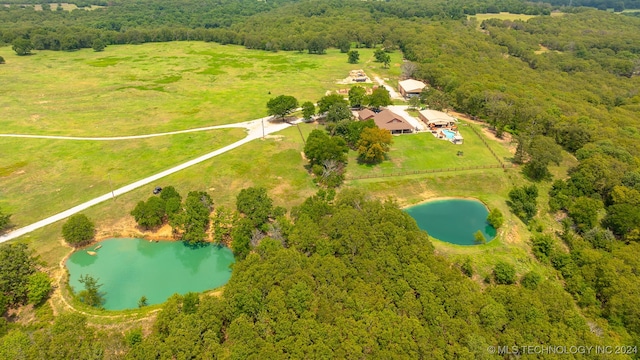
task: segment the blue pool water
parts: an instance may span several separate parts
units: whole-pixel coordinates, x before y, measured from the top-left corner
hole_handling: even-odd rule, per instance
[[[456,133],[452,131],[447,129],[444,129],[442,130],[445,135],[447,139],[452,140],[454,137]]]

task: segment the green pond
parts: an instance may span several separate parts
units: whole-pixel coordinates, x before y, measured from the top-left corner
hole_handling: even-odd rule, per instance
[[[101,242],[93,257],[86,252],[95,249],[96,246],[74,252],[66,262],[70,275],[69,283],[76,293],[85,288],[79,281],[80,276],[87,274],[97,278],[99,284],[103,284],[100,290],[105,293],[104,308],[110,310],[137,308],[138,300],[144,295],[150,305],[164,302],[174,293],[184,294],[190,292],[199,292],[219,287],[227,283],[231,275],[230,265],[234,262],[234,256],[230,249],[213,245],[190,247],[181,242],[151,242],[139,239],[110,239]]]
[[[474,234],[480,229],[488,242],[496,237],[496,231],[486,220],[488,213],[487,208],[479,201],[463,199],[447,199],[431,201],[405,209],[408,214],[415,219],[419,227],[427,232],[429,236],[449,243],[461,245],[476,245]]]

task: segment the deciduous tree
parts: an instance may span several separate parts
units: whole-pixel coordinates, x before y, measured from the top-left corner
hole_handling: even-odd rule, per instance
[[[302,109],[303,117],[305,121],[310,121],[313,117],[315,115],[316,111],[315,105],[312,102],[308,101],[302,104]]]
[[[94,51],[99,52],[103,51],[105,49],[106,45],[102,39],[98,38],[94,40],[92,44],[92,47]]]
[[[0,209],[0,233],[2,233],[5,229],[9,227],[11,214],[7,214],[3,213],[2,209]]]
[[[601,209],[603,209],[603,204],[601,200],[587,197],[579,197],[572,201],[568,208],[570,218],[572,218],[576,225],[578,232],[583,233],[597,225],[598,221],[598,214]]]
[[[357,64],[359,61],[359,52],[356,50],[352,50],[347,53],[348,55],[348,63],[353,64]]]
[[[31,54],[31,50],[33,49],[33,45],[32,45],[30,40],[20,37],[18,37],[13,40],[12,44],[12,48],[16,53],[17,55],[22,56]]]
[[[366,96],[366,89],[361,86],[357,85],[350,88],[349,93],[348,92],[350,106],[355,108],[359,108],[363,105],[367,105],[365,104]]]
[[[321,130],[316,129],[311,132],[308,137],[304,148],[304,152],[311,165],[321,165],[326,160],[332,159],[342,163],[346,163],[346,154],[348,151],[345,141],[339,137],[331,137]]]
[[[343,104],[348,105],[348,103],[341,94],[330,94],[324,96],[317,102],[318,110],[319,114],[325,113],[334,105],[338,103],[342,103]]]
[[[554,139],[540,135],[533,138],[530,144],[527,148],[529,159],[523,170],[529,177],[535,180],[541,180],[550,177],[548,167],[550,163],[554,163],[558,166],[563,157],[561,156],[562,148],[556,143]]]
[[[322,37],[315,37],[308,42],[307,46],[309,54],[324,54],[326,50],[327,46],[327,41]]]
[[[99,291],[102,284],[98,284],[98,279],[91,276],[91,275],[86,274],[80,276],[79,282],[84,285],[84,289],[78,293],[78,298],[84,303],[90,306],[95,307],[101,308],[104,302],[104,293]]]
[[[502,212],[497,208],[493,208],[487,217],[487,221],[490,225],[496,229],[500,228],[503,224],[504,222],[504,218]]]
[[[346,104],[342,102],[337,102],[330,107],[327,111],[326,120],[333,123],[343,120],[349,120],[353,118],[353,114]]]
[[[198,191],[192,191],[188,193],[184,206],[185,210],[183,214],[181,214],[181,228],[183,229],[182,240],[188,244],[195,245],[206,241],[207,236],[206,232],[210,223],[210,214],[213,209],[213,202],[210,196],[206,192]]]
[[[510,200],[507,203],[514,214],[520,218],[523,222],[527,223],[537,214],[537,203],[538,191],[536,185],[524,186],[520,187],[516,187],[511,190],[508,195]]]
[[[23,243],[13,243],[9,244],[4,244],[0,246],[0,298],[4,299],[5,304],[10,307],[16,305],[25,303],[28,298],[28,289],[29,277],[36,272],[35,268],[36,262],[29,252],[27,245]]]
[[[268,196],[266,188],[262,187],[249,187],[241,190],[237,196],[236,201],[236,207],[238,211],[243,214],[249,219],[250,219],[254,227],[259,227],[268,221],[269,218],[273,209],[273,200]]]
[[[162,198],[154,196],[149,198],[146,202],[140,201],[137,205],[131,212],[138,225],[148,229],[160,226],[163,222],[164,217],[166,213],[166,203]]]
[[[368,105],[378,110],[380,107],[391,105],[392,103],[389,92],[383,87],[378,87],[377,89],[373,90],[372,94],[368,96],[367,101]]]
[[[77,214],[70,217],[65,223],[62,228],[62,233],[63,237],[68,244],[74,247],[79,247],[92,241],[95,235],[95,227],[92,221],[84,214]]]
[[[515,283],[516,279],[516,272],[514,267],[510,264],[500,261],[495,266],[493,272],[493,276],[496,283],[499,284],[507,285]]]
[[[48,298],[49,294],[52,291],[51,280],[47,274],[42,272],[36,272],[28,277],[27,288],[28,299],[30,304],[38,305]]]
[[[276,116],[282,118],[283,118],[290,113],[295,110],[298,106],[298,102],[296,98],[292,96],[285,95],[281,95],[276,97],[269,100],[267,104],[268,111],[268,115]]]
[[[362,130],[360,137],[357,143],[357,148],[360,161],[366,163],[378,163],[383,161],[390,148],[392,141],[392,137],[389,131],[375,127],[376,128],[366,128]]]

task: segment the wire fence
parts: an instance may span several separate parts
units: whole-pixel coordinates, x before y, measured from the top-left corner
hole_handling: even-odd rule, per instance
[[[484,144],[486,147],[503,168],[505,167],[505,164],[489,145],[486,140],[473,125],[469,125],[469,126],[480,139]]]
[[[464,171],[468,170],[487,169],[492,169],[501,168],[505,170],[514,166],[510,164],[501,164],[499,165],[483,165],[464,167],[433,169],[418,170],[401,172],[397,172],[382,174],[373,174],[357,176],[351,176],[347,175],[345,180],[355,180],[377,178],[395,177],[402,176],[422,174],[426,174],[448,172]]]
[[[382,174],[373,174],[357,176],[349,176],[347,173],[345,180],[355,180],[377,178],[382,178],[404,176],[410,175],[425,174],[448,172],[452,172],[472,170],[483,169],[490,169],[501,168],[505,170],[514,167],[514,165],[510,163],[504,163],[489,145],[487,141],[473,125],[467,126],[473,130],[473,131],[483,143],[493,156],[499,163],[498,165],[483,165],[464,167],[445,168],[420,170],[397,172]]]

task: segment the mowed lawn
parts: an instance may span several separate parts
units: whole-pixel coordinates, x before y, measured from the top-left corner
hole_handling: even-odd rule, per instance
[[[406,134],[393,137],[393,143],[385,161],[376,165],[358,164],[356,151],[349,151],[349,163],[347,167],[347,178],[352,178],[396,174],[413,171],[419,171],[435,169],[446,169],[477,166],[498,165],[499,163],[480,139],[476,133],[472,131],[466,123],[461,123],[459,130],[464,139],[464,143],[460,145],[455,145],[448,141],[435,138],[431,133]],[[493,144],[492,148],[499,156],[507,157],[508,151],[498,144]]]
[[[77,141],[42,139],[8,138],[0,137],[0,209],[13,214],[11,220],[17,226],[23,226],[59,212],[106,193],[114,188],[118,188],[229,144],[243,138],[246,134],[245,129],[222,129],[210,131],[190,133],[143,139],[114,141]]]
[[[271,98],[282,94],[293,95],[301,102],[318,100],[326,91],[349,87],[335,83],[347,76],[350,70],[361,69],[386,77],[399,75],[402,61],[401,53],[397,51],[391,54],[392,60],[389,70],[373,60],[373,49],[360,49],[360,64],[348,64],[347,55],[330,48],[325,55],[312,55],[296,52],[271,52],[244,49],[245,47],[201,42],[170,42],[135,45],[111,45],[102,52],[85,49],[72,52],[36,51],[30,56],[19,57],[8,47],[0,47],[0,54],[7,62],[1,66],[3,85],[0,91],[0,127],[2,133],[17,133],[88,136],[119,136],[178,130],[196,127],[245,121],[266,116],[266,103]]]

